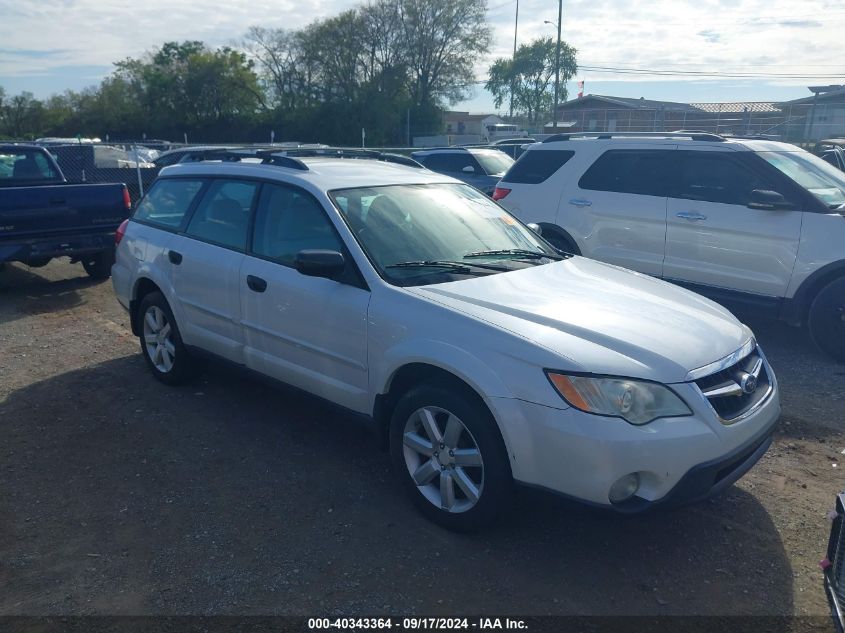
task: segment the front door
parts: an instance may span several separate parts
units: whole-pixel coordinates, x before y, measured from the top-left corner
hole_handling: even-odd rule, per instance
[[[305,191],[290,185],[266,184],[262,193],[256,215],[251,252],[245,257],[240,273],[239,287],[242,305],[246,363],[249,367],[356,411],[366,412],[368,405],[367,334],[367,315],[370,293],[364,286],[340,238],[319,202]],[[294,264],[297,253],[308,248],[343,252],[348,263],[346,272],[337,280],[306,276],[296,270]]]
[[[667,279],[776,298],[785,296],[797,254],[801,230],[802,214],[799,200],[793,200],[794,210],[765,210],[748,208],[752,191],[758,189],[778,191],[789,199],[791,193],[752,152],[738,152],[703,149],[677,152],[679,174],[669,198],[664,273]]]

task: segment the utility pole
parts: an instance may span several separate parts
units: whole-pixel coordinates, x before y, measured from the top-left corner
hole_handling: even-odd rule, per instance
[[[517,50],[517,34],[518,24],[519,4],[519,0],[516,0],[515,26],[514,31],[514,41],[512,63],[515,59],[515,57]],[[512,78],[510,96],[510,103],[509,114],[510,118],[514,117],[513,116],[513,96],[515,85],[515,78]]]
[[[553,124],[553,134],[556,130],[557,124],[558,105],[559,99],[559,82],[561,35],[562,13],[562,0],[559,0],[559,9],[557,25],[557,37],[555,77],[555,92],[554,101]]]

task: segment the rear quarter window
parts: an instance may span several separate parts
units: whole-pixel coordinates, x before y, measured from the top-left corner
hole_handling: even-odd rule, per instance
[[[574,151],[568,150],[534,150],[523,153],[502,179],[503,182],[529,184],[538,184],[543,182],[556,172],[574,156]]]
[[[202,179],[179,179],[160,179],[155,182],[149,192],[140,202],[133,215],[133,219],[151,224],[173,229],[180,227],[184,218],[204,184]]]

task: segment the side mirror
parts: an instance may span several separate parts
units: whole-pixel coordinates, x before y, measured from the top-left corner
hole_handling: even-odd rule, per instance
[[[751,192],[751,201],[747,204],[748,208],[764,210],[786,210],[794,208],[792,204],[786,200],[784,196],[778,192],[769,190],[756,189]]]
[[[306,276],[321,277],[331,279],[335,279],[344,271],[346,266],[344,258],[341,253],[336,251],[310,249],[298,252],[294,264],[297,271]]]
[[[537,234],[538,235],[542,235],[542,230],[541,226],[535,223],[528,223],[526,226],[533,232]]]
[[[469,165],[464,167],[461,171],[465,173],[475,173],[475,168]]]

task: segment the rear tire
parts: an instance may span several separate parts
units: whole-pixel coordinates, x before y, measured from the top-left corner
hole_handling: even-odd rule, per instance
[[[478,529],[489,524],[500,514],[510,501],[513,485],[509,459],[498,428],[491,414],[476,395],[446,384],[424,384],[413,388],[401,397],[392,414],[390,426],[390,450],[394,469],[415,506],[426,518],[452,531],[464,532]]]
[[[810,307],[808,322],[808,328],[812,339],[819,349],[840,363],[845,363],[845,277],[833,281],[826,286],[817,294]]]
[[[183,344],[179,330],[169,304],[160,292],[151,292],[142,298],[138,310],[139,336],[142,354],[153,375],[160,381],[169,385],[177,385],[191,378],[195,372],[195,363]]]
[[[94,279],[100,280],[109,278],[111,274],[111,268],[115,261],[115,251],[113,249],[97,253],[82,260],[83,267],[88,275]]]

